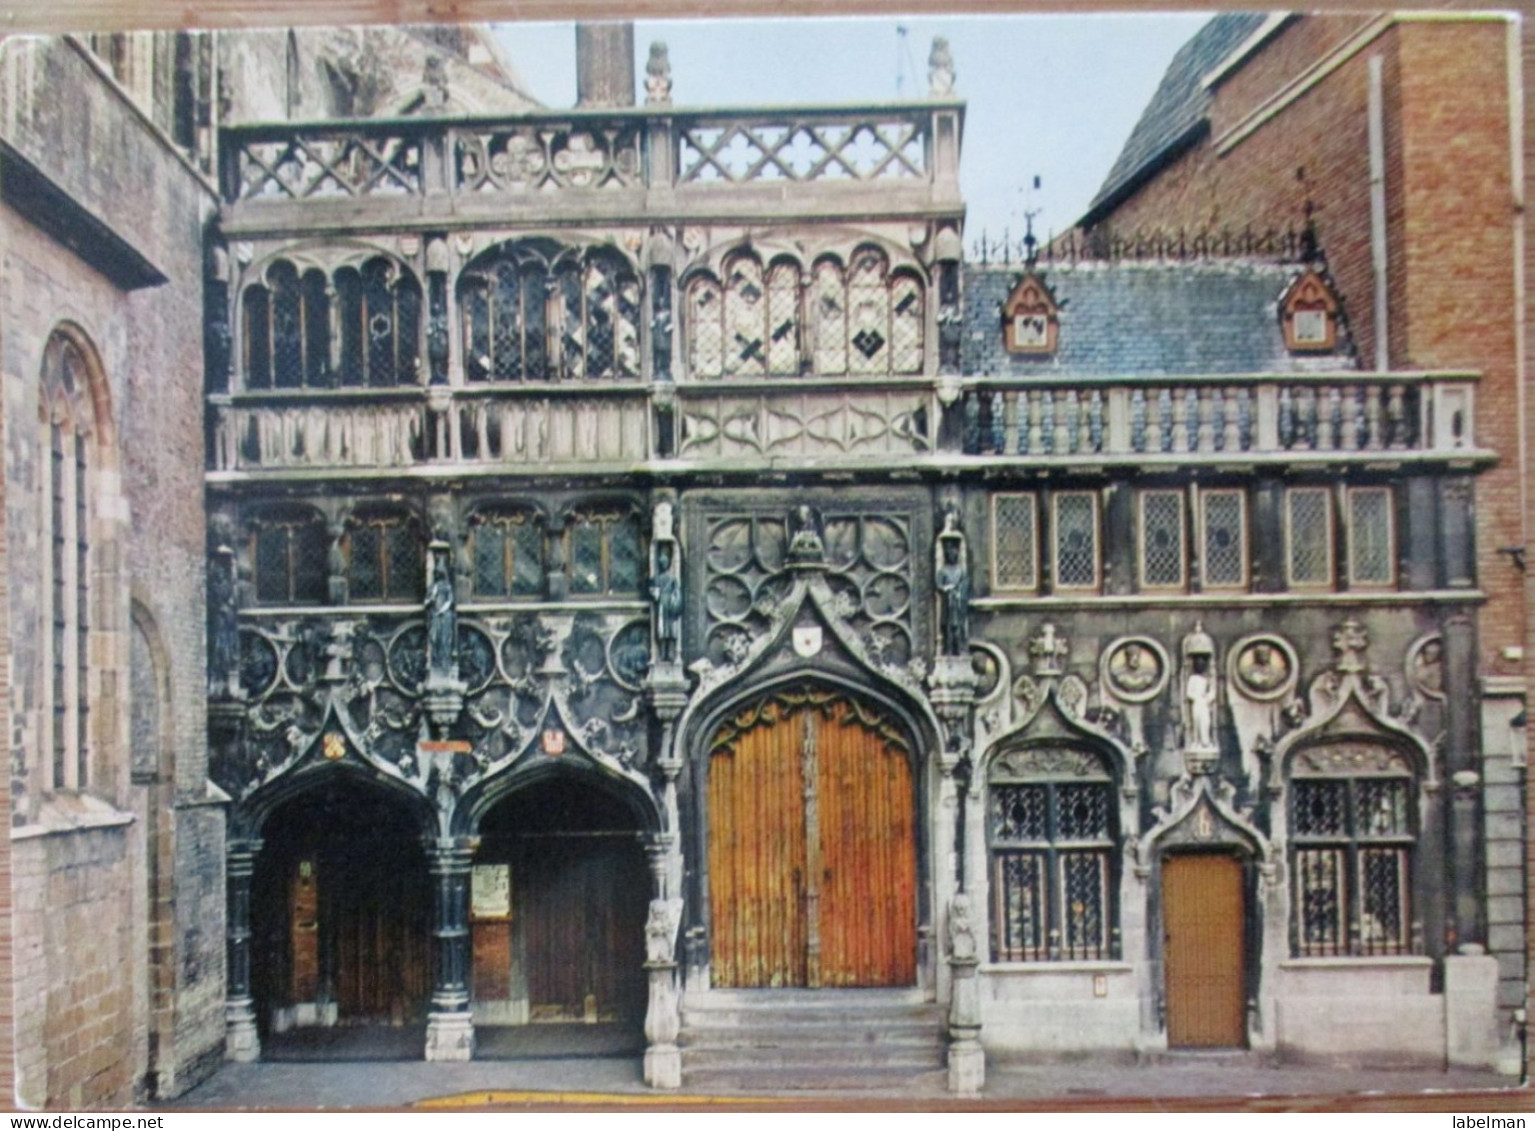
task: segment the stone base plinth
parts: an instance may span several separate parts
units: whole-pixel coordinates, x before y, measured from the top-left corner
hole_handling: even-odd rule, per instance
[[[428,1061],[467,1061],[472,1059],[474,1051],[474,1027],[471,1013],[442,1013],[434,1012],[429,1014],[424,1057]]]
[[[985,1082],[985,1051],[978,1040],[959,1040],[950,1045],[948,1052],[948,1088],[953,1093],[961,1095],[976,1095],[982,1092]]]
[[[681,1087],[682,1081],[681,1055],[679,1047],[674,1045],[655,1045],[647,1048],[644,1057],[644,1080],[648,1086],[658,1089],[676,1089]]]
[[[225,1060],[249,1063],[260,1059],[261,1050],[255,1015],[249,1000],[227,1004],[226,1013]]]

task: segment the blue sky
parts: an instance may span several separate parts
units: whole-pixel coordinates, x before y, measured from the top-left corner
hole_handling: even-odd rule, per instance
[[[746,20],[638,21],[636,25],[637,73],[641,75],[651,41],[668,43],[677,105],[732,106],[810,102],[876,102],[926,94],[928,52],[935,33],[949,37],[958,77],[956,92],[968,102],[961,182],[969,208],[967,238],[1008,227],[1020,234],[1024,209],[1040,211],[1035,231],[1062,230],[1085,210],[1177,48],[1210,17],[1205,13],[1166,15],[1103,14]],[[574,30],[571,23],[501,24],[500,39],[531,92],[552,108],[569,107],[575,100]],[[1042,179],[1038,192],[1029,188],[1035,175]]]

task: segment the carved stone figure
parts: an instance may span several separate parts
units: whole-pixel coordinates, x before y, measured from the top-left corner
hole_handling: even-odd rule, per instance
[[[1188,745],[1191,750],[1209,751],[1215,749],[1214,728],[1215,686],[1209,670],[1208,657],[1195,657],[1190,671],[1185,682],[1185,697],[1188,707]]]
[[[1114,652],[1110,659],[1108,668],[1110,680],[1115,691],[1132,696],[1140,695],[1157,682],[1160,676],[1159,658],[1138,641],[1129,641]]]
[[[646,65],[646,105],[670,105],[672,84],[668,47],[664,41],[654,41],[650,46],[649,55]]]
[[[940,560],[935,576],[935,586],[940,596],[940,654],[950,656],[964,656],[969,649],[971,584],[964,556],[964,538],[958,530],[957,516],[950,512],[945,519],[945,529],[939,536]]]
[[[662,964],[671,962],[673,958],[673,922],[665,901],[656,899],[650,901],[647,921],[645,926],[646,948],[646,959],[648,963]]]
[[[238,685],[239,649],[234,552],[226,545],[218,545],[209,570],[209,693],[217,697],[233,696]]]
[[[791,513],[788,525],[790,533],[789,557],[792,562],[819,561],[824,558],[824,546],[820,515],[809,504],[798,504]]]
[[[683,604],[682,589],[673,558],[671,544],[663,543],[656,550],[656,572],[650,584],[650,593],[654,608],[656,641],[658,657],[664,663],[676,662]]]
[[[428,619],[428,671],[430,675],[452,679],[455,675],[456,651],[456,601],[453,583],[449,577],[445,561],[439,557],[434,568],[434,577],[425,602]]]
[[[955,65],[948,40],[943,36],[934,36],[928,62],[929,68],[930,96],[943,97],[953,94],[956,77]]]
[[[950,901],[948,928],[951,960],[959,962],[972,962],[977,959],[978,949],[974,924],[972,920],[969,896],[964,892],[959,892]]]
[[[1237,671],[1239,680],[1246,689],[1257,694],[1260,698],[1275,692],[1289,678],[1290,670],[1288,659],[1282,652],[1267,641],[1259,640],[1243,650],[1237,661]]]

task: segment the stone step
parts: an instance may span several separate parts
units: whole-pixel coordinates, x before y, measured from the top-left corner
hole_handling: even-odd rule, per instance
[[[684,1069],[684,1081],[687,1087],[706,1089],[712,1093],[773,1094],[802,1091],[855,1093],[929,1092],[946,1087],[947,1073],[945,1069],[915,1070],[909,1068],[881,1069],[874,1068],[848,1069],[821,1065],[815,1068],[773,1071],[702,1068]]]
[[[886,1027],[853,1027],[832,1025],[725,1026],[704,1028],[684,1026],[679,1041],[681,1047],[698,1049],[815,1047],[822,1050],[861,1047],[916,1048],[933,1047],[942,1042],[943,1029],[935,1022],[926,1023]]]
[[[823,1071],[854,1074],[868,1070],[876,1070],[907,1073],[940,1069],[946,1064],[946,1049],[935,1044],[924,1047],[896,1048],[882,1046],[812,1049],[789,1047],[683,1048],[684,1075],[703,1069],[723,1071],[750,1071],[764,1075],[797,1074]]]

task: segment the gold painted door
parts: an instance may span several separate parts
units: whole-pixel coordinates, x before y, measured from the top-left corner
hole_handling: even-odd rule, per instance
[[[713,982],[722,987],[902,986],[915,982],[916,873],[914,804],[910,763],[900,742],[883,722],[847,699],[809,693],[775,696],[726,724],[712,747],[708,793],[710,830],[709,847]]]
[[[1231,856],[1191,854],[1167,856],[1162,865],[1163,913],[1168,1042],[1172,1048],[1232,1048],[1246,1045],[1243,871],[1240,861]]]

